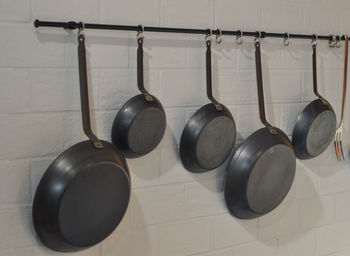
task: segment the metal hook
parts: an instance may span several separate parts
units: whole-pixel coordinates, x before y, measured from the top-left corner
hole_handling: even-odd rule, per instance
[[[80,22],[80,24],[79,22],[80,26],[78,30],[78,35],[80,35],[84,34],[85,25],[84,22]]]
[[[288,47],[290,43],[289,40],[290,37],[289,33],[286,32],[284,38],[283,45],[287,47],[287,45]]]
[[[210,42],[212,40],[211,36],[212,38],[212,29],[208,28],[208,32],[205,37],[205,40],[206,42]]]
[[[216,36],[215,40],[217,44],[220,44],[222,42],[222,38],[221,35],[222,37],[222,33],[221,29],[217,29],[218,33]]]
[[[254,42],[260,42],[262,37],[262,35],[261,31],[257,31],[257,33],[256,31],[257,35],[254,40]]]
[[[336,40],[335,44],[336,48],[340,48],[341,46],[341,41],[340,43],[341,39],[341,36],[336,36]]]
[[[335,41],[336,43],[336,36],[335,35],[331,35],[331,38],[328,43],[329,47],[334,48],[336,45]]]
[[[143,34],[144,30],[144,26],[140,24],[138,27],[138,30],[136,38],[139,40],[143,40],[144,38]]]
[[[311,42],[312,45],[315,46],[317,45],[318,37],[319,36],[315,34],[313,35],[314,37]]]
[[[239,32],[239,35],[236,36],[235,42],[239,45],[241,45],[243,42],[243,38],[242,40],[243,34],[244,33],[240,30],[236,31]]]

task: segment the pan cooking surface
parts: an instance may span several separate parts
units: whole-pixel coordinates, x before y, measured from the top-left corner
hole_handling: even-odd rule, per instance
[[[65,191],[60,204],[59,213],[59,228],[66,240],[72,244],[78,246],[89,246],[101,241],[109,235],[116,227],[120,223],[127,208],[129,200],[128,196],[130,188],[129,178],[123,169],[117,165],[106,162],[99,162],[97,163],[85,166],[71,182]]]
[[[129,147],[135,152],[140,154],[144,154],[149,152],[157,146],[161,140],[163,136],[166,124],[164,113],[158,108],[148,107],[150,108],[146,108],[137,114],[129,128],[128,137]]]
[[[223,162],[227,157],[229,153],[235,142],[236,131],[235,130],[235,126],[232,120],[225,116],[219,116],[210,121],[203,129],[198,139],[196,149],[196,154],[199,164],[209,169],[215,168]]]
[[[247,187],[247,198],[250,208],[257,213],[263,214],[271,211],[279,205],[285,197],[291,187],[294,177],[296,164],[294,152],[291,148],[284,144],[278,144],[270,147],[270,148],[263,152],[256,162],[250,174]]]
[[[328,146],[333,139],[336,127],[336,119],[335,114],[331,111],[327,110],[320,113],[313,121],[308,131],[306,141],[306,145],[308,153],[313,156],[317,156],[323,152]]]

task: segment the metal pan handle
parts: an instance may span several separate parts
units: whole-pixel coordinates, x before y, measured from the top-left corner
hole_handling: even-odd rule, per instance
[[[255,55],[256,67],[257,87],[258,99],[259,109],[259,113],[261,122],[268,128],[271,134],[277,134],[277,132],[266,119],[265,110],[264,98],[263,87],[262,70],[261,57],[260,42],[256,40],[255,45]]]
[[[148,93],[144,86],[143,66],[143,40],[144,40],[142,36],[138,36],[137,40],[138,44],[137,55],[137,80],[138,88],[140,91],[144,96],[147,101],[153,101],[153,97]]]
[[[206,74],[207,92],[207,96],[209,100],[213,103],[217,111],[219,111],[223,110],[223,108],[220,103],[218,103],[216,99],[213,97],[212,90],[212,77],[211,50],[211,40],[207,39],[206,42],[206,48],[207,46],[206,53]]]
[[[318,92],[317,72],[317,45],[316,41],[313,41],[312,45],[313,51],[312,57],[313,69],[313,90],[315,95],[321,100],[324,105],[326,105],[328,104],[327,100],[322,97]]]
[[[341,117],[341,122],[344,122],[344,115],[345,103],[347,87],[347,78],[348,60],[348,50],[349,38],[347,34],[345,37],[345,48],[344,65],[344,69],[343,86],[343,93],[342,100]]]
[[[79,33],[78,38],[78,50],[79,70],[80,90],[81,106],[82,120],[83,130],[85,134],[93,144],[95,148],[100,149],[104,147],[101,142],[92,131],[91,127],[90,116],[89,102],[88,91],[87,72],[86,61],[86,57],[85,36],[81,33]]]

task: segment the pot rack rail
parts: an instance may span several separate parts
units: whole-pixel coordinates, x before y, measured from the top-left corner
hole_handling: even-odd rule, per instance
[[[180,33],[189,34],[200,34],[207,35],[211,29],[180,28],[170,27],[164,27],[146,26],[142,27],[141,25],[134,26],[130,25],[121,25],[103,24],[87,23],[71,21],[66,22],[50,21],[42,21],[38,19],[34,21],[34,25],[36,28],[43,27],[54,27],[67,29],[71,30],[78,29],[90,29],[111,30],[130,31],[134,31],[139,32],[143,27],[143,31],[148,32]],[[251,32],[253,31],[229,30],[224,30],[216,29],[211,31],[213,35],[217,35],[238,36],[236,37],[244,36],[266,38],[266,37],[279,38],[290,39],[288,38],[301,39],[313,39],[333,41],[345,40],[345,35],[319,35],[315,34],[275,33],[271,32],[259,31]]]

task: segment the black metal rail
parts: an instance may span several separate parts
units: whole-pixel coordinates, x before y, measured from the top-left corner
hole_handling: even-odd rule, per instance
[[[305,34],[274,33],[262,31],[257,31],[253,32],[236,30],[224,30],[216,29],[212,30],[212,34],[216,35],[223,34],[221,35],[240,36],[245,36],[267,38],[265,37],[282,38],[308,39],[329,40],[327,41],[338,40],[345,40],[345,36],[335,35],[327,35]],[[99,24],[90,23],[74,22],[75,21],[64,22],[48,21],[34,20],[34,27],[58,27],[71,30],[80,28],[91,29],[113,30],[132,31],[140,31],[141,27],[140,25],[136,26],[126,25]],[[174,33],[197,34],[208,34],[210,30],[206,29],[180,28],[164,27],[144,26],[142,31],[149,32],[157,32]]]

